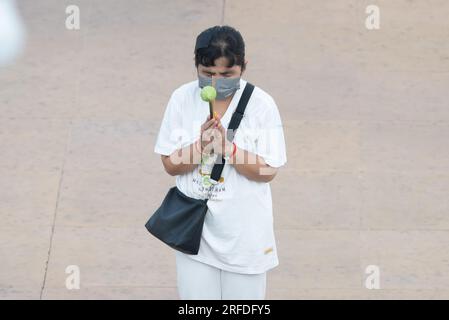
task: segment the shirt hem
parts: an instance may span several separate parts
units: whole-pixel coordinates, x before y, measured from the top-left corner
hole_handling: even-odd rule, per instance
[[[278,266],[279,262],[277,258],[271,263],[263,266],[253,267],[233,267],[207,258],[203,256],[185,254],[188,258],[207,264],[225,271],[236,273],[245,274],[260,274],[265,272]]]

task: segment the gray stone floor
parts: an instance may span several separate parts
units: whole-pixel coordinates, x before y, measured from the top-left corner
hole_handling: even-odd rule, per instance
[[[180,84],[195,79],[193,48],[196,35],[206,27],[225,23],[240,29],[246,41],[249,64],[245,78],[269,92],[278,103],[285,128],[288,162],[272,183],[276,234],[281,265],[268,274],[268,299],[360,299],[449,298],[449,25],[447,1],[366,0],[318,1],[269,0],[155,1],[125,0],[20,0],[19,4],[28,28],[27,53],[14,65],[0,71],[0,216],[0,299],[71,299],[177,299],[174,256],[172,251],[150,236],[142,226],[175,180],[163,172],[159,157],[153,153],[154,142],[169,95]],[[65,8],[74,3],[81,9],[81,30],[72,32],[65,28]],[[365,7],[377,3],[381,11],[381,30],[365,29]],[[67,265],[78,265],[81,272],[81,290],[66,290]],[[373,264],[380,268],[380,291],[365,288],[366,267]]]

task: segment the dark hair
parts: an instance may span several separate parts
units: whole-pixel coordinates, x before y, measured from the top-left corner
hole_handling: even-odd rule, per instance
[[[235,65],[241,66],[243,72],[245,68],[245,43],[239,31],[229,26],[215,26],[205,30],[199,34],[196,40],[195,51],[195,66],[198,67],[199,63],[207,67],[214,66],[214,61],[221,57],[225,57],[228,61],[228,67],[231,67]]]

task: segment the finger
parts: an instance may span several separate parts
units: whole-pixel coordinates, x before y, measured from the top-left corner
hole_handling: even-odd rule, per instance
[[[220,137],[222,136],[222,132],[217,128],[214,127],[214,128],[209,129],[211,133],[211,135],[215,136],[216,137]]]
[[[202,135],[202,141],[204,141],[205,142],[209,140],[210,134],[208,130],[207,130],[203,132]]]
[[[219,129],[224,127],[222,126],[224,125],[222,125],[220,120],[218,120],[216,126],[215,124],[215,128]]]
[[[214,134],[214,130],[211,128],[208,129],[203,132],[203,140],[206,141],[211,141],[211,138]]]
[[[201,128],[203,129],[201,130],[206,130],[213,125],[215,125],[213,124],[217,121],[215,119],[211,119],[209,120],[203,124]]]
[[[214,138],[212,139],[218,141],[223,139],[223,134],[220,130],[216,129],[213,129],[211,133],[211,136]]]

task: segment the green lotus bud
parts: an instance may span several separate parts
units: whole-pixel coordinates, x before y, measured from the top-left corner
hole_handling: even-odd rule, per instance
[[[205,86],[201,91],[201,99],[207,102],[213,101],[216,98],[217,94],[217,93],[214,87],[210,86]]]

